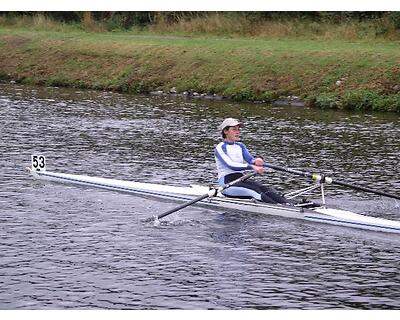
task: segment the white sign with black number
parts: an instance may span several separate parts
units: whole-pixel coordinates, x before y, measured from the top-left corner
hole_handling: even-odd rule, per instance
[[[46,161],[45,156],[41,155],[32,155],[32,170],[35,171],[45,171],[46,169]]]

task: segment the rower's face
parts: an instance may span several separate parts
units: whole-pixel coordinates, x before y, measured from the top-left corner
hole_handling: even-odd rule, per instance
[[[232,142],[239,141],[240,139],[240,126],[238,125],[236,126],[232,126],[225,130],[226,138],[228,141]]]

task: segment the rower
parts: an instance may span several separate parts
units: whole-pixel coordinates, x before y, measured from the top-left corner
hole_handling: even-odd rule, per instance
[[[218,181],[219,185],[223,185],[235,180],[244,175],[244,170],[253,170],[262,176],[265,172],[263,159],[259,157],[253,157],[244,144],[240,142],[240,131],[243,124],[236,119],[232,118],[226,118],[219,127],[223,140],[214,148],[215,159],[218,172]],[[238,183],[222,192],[224,196],[237,198],[254,199],[268,203],[290,203],[290,200],[281,195],[273,188],[249,179],[248,180]]]

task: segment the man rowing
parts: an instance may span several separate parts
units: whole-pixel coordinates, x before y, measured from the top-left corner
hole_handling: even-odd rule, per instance
[[[234,118],[227,118],[222,123],[219,128],[224,140],[217,145],[214,150],[216,164],[218,172],[218,184],[223,185],[235,180],[244,175],[244,170],[253,170],[262,176],[265,172],[264,163],[263,159],[258,157],[254,158],[250,153],[244,144],[240,142],[240,130],[243,124]],[[228,197],[243,198],[253,198],[260,201],[268,203],[290,203],[290,201],[275,191],[272,187],[267,186],[255,181],[247,180],[236,184],[224,190],[223,194]]]

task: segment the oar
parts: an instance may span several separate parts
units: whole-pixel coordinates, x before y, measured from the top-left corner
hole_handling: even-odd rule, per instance
[[[373,193],[383,196],[400,200],[400,196],[379,191],[368,188],[362,186],[356,185],[341,181],[334,180],[333,178],[323,176],[323,175],[300,171],[288,168],[278,166],[269,164],[264,164],[264,166],[278,171],[282,171],[306,177],[316,181],[324,182],[330,184],[334,184],[343,186],[357,190]]]
[[[251,172],[239,178],[218,188],[214,188],[212,189],[207,193],[186,203],[179,206],[175,208],[161,214],[155,217],[156,219],[160,219],[177,211],[189,206],[206,198],[216,196],[218,192],[221,192],[226,189],[240,182],[244,181],[253,176],[257,174],[256,172]]]

